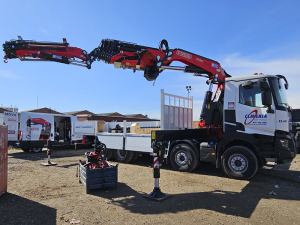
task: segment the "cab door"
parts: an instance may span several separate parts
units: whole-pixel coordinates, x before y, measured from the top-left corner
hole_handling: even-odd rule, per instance
[[[245,133],[254,134],[258,134],[274,136],[275,128],[275,110],[268,110],[268,107],[262,104],[262,92],[260,88],[257,80],[247,80],[249,81],[240,82],[237,93],[236,100],[237,122],[242,123],[245,128]],[[273,103],[271,107],[274,105]]]

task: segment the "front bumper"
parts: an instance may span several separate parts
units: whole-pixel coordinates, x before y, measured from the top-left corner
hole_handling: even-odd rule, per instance
[[[291,134],[276,134],[275,138],[276,148],[277,159],[277,163],[280,164],[291,161],[296,157],[297,153],[297,151],[295,139],[294,135],[290,133]]]

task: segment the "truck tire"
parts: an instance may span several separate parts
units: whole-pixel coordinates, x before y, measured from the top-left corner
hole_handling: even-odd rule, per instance
[[[29,148],[23,148],[21,149],[25,152],[27,152],[31,149]]]
[[[243,146],[234,146],[229,148],[224,152],[224,153],[222,157],[222,167],[224,171],[229,177],[242,180],[249,179],[255,175],[258,169],[258,160],[254,153],[248,148]]]
[[[32,147],[31,150],[33,153],[38,153],[42,151],[42,147]]]
[[[134,156],[134,152],[133,151],[121,150],[115,149],[114,151],[113,149],[113,154],[116,161],[124,163],[128,163],[132,160]]]
[[[170,160],[173,168],[176,170],[184,172],[188,172],[192,171],[197,167],[198,163],[198,159],[194,150],[190,145],[184,144],[177,144],[171,151],[170,156]]]

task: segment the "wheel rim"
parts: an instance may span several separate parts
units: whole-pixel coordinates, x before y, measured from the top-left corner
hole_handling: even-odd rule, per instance
[[[125,150],[117,150],[117,153],[118,157],[122,159],[126,157],[127,153]]]
[[[231,170],[235,172],[241,173],[245,172],[248,168],[248,162],[247,158],[240,154],[235,154],[231,156],[228,161],[228,165]]]
[[[181,167],[182,166],[186,165],[189,159],[189,157],[185,151],[178,151],[175,157],[175,161],[177,165]]]

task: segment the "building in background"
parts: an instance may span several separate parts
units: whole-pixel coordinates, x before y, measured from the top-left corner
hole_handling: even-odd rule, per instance
[[[124,115],[117,112],[112,112],[114,113],[109,113],[91,114],[81,114],[77,115],[77,119],[80,121],[84,121],[89,120],[97,121],[114,122],[122,122],[125,120],[128,122],[133,122],[152,121],[160,121],[157,119],[151,119],[144,115],[140,114],[134,114]]]
[[[61,113],[50,108],[47,108],[46,107],[42,108],[35,109],[29,110],[25,110],[21,112],[28,112],[41,113],[56,114],[64,114],[62,113]]]
[[[8,108],[6,107],[4,108],[0,108],[0,125],[3,125],[4,119],[4,112],[14,112],[12,110],[8,110]]]
[[[2,110],[3,109],[4,111],[17,112],[18,112],[18,110],[17,106],[13,107],[12,106],[8,107],[2,106],[2,105],[1,103],[0,109]],[[1,112],[2,114],[3,112],[1,110]]]

